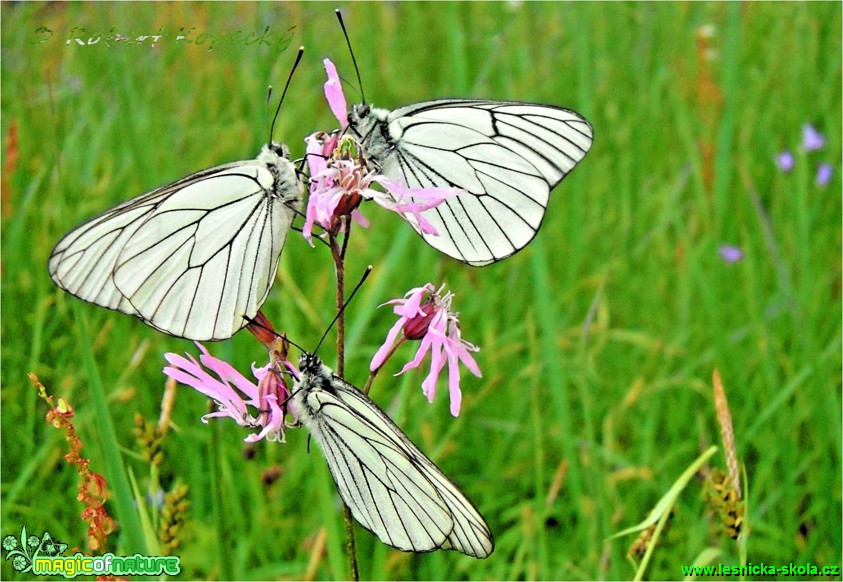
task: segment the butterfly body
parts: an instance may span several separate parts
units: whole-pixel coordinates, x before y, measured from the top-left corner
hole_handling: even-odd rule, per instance
[[[255,160],[235,162],[206,169],[128,201],[85,222],[63,237],[53,250],[47,268],[56,285],[85,301],[135,316],[156,329],[175,336],[201,341],[227,339],[247,323],[243,316],[253,318],[269,293],[286,236],[300,203],[303,186],[291,161],[286,146],[273,142],[264,146]]]
[[[300,374],[289,403],[290,412],[306,426],[323,451],[341,497],[357,521],[387,544],[403,551],[426,552],[438,549],[451,549],[482,559],[491,554],[493,547],[491,532],[481,515],[464,495],[367,396],[342,378],[336,375],[313,354],[304,354],[299,362]]]
[[[348,115],[348,131],[356,136],[370,165],[388,178],[404,180],[409,188],[440,188],[457,189],[465,192],[422,214],[436,228],[437,234],[420,233],[429,244],[452,257],[477,267],[501,260],[517,252],[532,240],[541,225],[551,191],[588,152],[594,136],[590,124],[576,112],[555,106],[506,101],[444,99],[417,103],[391,111],[364,104],[353,106]]]

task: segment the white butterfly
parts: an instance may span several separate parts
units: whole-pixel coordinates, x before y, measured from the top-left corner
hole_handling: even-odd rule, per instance
[[[357,138],[369,163],[390,179],[403,178],[410,188],[455,188],[467,191],[421,214],[437,229],[437,235],[420,233],[431,246],[459,260],[475,266],[485,265],[508,257],[520,250],[533,239],[543,220],[550,192],[588,152],[593,140],[592,126],[578,113],[554,106],[504,101],[445,99],[418,103],[390,111],[363,104],[354,106],[348,114],[348,128]]]
[[[80,225],[60,240],[53,250],[48,265],[50,275],[58,286],[85,301],[135,316],[163,333],[195,340],[220,340],[229,338],[257,314],[272,285],[286,236],[300,204],[303,186],[286,147],[273,141],[264,146],[255,160],[235,162],[200,171],[124,203]]]
[[[299,361],[300,375],[288,404],[290,412],[306,426],[323,451],[341,497],[359,523],[379,537],[381,541],[403,551],[426,552],[438,549],[452,549],[477,558],[489,557],[494,547],[491,533],[484,519],[456,485],[447,478],[369,398],[342,378],[336,375],[314,354],[304,353]]]

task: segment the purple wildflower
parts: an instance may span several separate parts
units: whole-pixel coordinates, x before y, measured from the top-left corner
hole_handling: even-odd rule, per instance
[[[458,416],[461,403],[461,392],[459,386],[459,362],[463,363],[471,373],[478,377],[483,376],[470,352],[478,352],[479,348],[461,338],[457,312],[451,311],[452,293],[443,294],[444,286],[438,290],[430,282],[424,286],[412,289],[402,297],[385,303],[393,306],[394,314],[401,316],[388,333],[384,343],[375,354],[369,367],[373,371],[379,369],[393,350],[399,332],[403,332],[402,340],[420,340],[421,344],[413,360],[407,363],[397,375],[414,368],[418,368],[429,351],[431,352],[431,363],[430,372],[422,385],[423,392],[431,403],[435,395],[438,378],[446,362],[448,363],[448,380],[450,396],[450,411],[453,416]]]
[[[424,211],[432,209],[446,199],[460,194],[463,190],[444,188],[409,188],[402,179],[393,180],[370,170],[363,156],[359,155],[359,144],[350,136],[339,137],[337,132],[330,134],[318,132],[306,138],[308,161],[310,172],[310,194],[302,231],[305,238],[311,241],[313,225],[318,224],[328,232],[338,234],[343,228],[342,216],[351,216],[352,220],[364,227],[369,227],[369,222],[358,209],[363,200],[371,200],[386,209],[399,214],[419,232],[425,234],[437,234],[436,229],[421,215]],[[325,85],[325,94],[332,111],[343,128],[347,126],[347,105],[336,68],[330,60],[325,59],[324,63],[329,78]],[[386,192],[372,188],[376,184],[381,186]]]
[[[400,180],[391,180],[368,169],[363,161],[348,154],[334,155],[351,142],[346,138],[340,141],[340,148],[332,138],[324,142],[320,142],[320,134],[313,134],[307,138],[307,150],[315,152],[322,148],[323,155],[327,147],[334,146],[329,158],[320,163],[318,155],[310,156],[312,170],[318,169],[317,173],[311,174],[309,199],[302,231],[307,240],[311,240],[313,225],[318,224],[328,232],[339,233],[342,227],[340,217],[350,215],[353,220],[364,227],[369,227],[369,222],[358,209],[363,200],[372,200],[383,208],[399,214],[417,230],[426,234],[437,234],[435,228],[422,216],[422,212],[441,204],[445,199],[458,195],[460,190],[437,188],[409,188]],[[374,183],[382,186],[386,192],[373,189]]]
[[[803,124],[803,141],[802,146],[805,151],[815,151],[823,148],[825,144],[825,137],[820,133],[810,124]]]
[[[781,171],[787,173],[793,169],[795,165],[795,160],[793,154],[788,150],[784,150],[775,157],[776,164]]]
[[[196,344],[202,353],[198,361],[188,354],[186,358],[172,352],[164,355],[170,366],[164,368],[165,374],[217,401],[219,411],[202,416],[202,421],[207,423],[210,418],[230,417],[241,426],[262,429],[259,433],[247,436],[245,442],[253,442],[266,438],[271,441],[284,442],[286,401],[290,393],[281,370],[282,366],[295,372],[291,364],[280,357],[276,351],[270,351],[270,363],[258,369],[252,364],[252,372],[259,381],[257,386],[229,364],[210,355],[206,348],[197,342]],[[257,416],[251,416],[248,406],[257,409]],[[214,373],[216,378],[207,372],[204,368]]]
[[[833,175],[833,168],[831,164],[827,163],[821,163],[818,167],[815,181],[817,185],[822,188],[828,185]]]
[[[733,264],[740,261],[744,258],[744,253],[742,249],[736,245],[724,244],[719,247],[718,253],[721,259],[728,264]]]

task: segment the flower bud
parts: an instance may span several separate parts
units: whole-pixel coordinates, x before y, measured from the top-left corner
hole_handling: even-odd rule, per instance
[[[409,340],[422,340],[427,333],[431,322],[436,313],[434,303],[432,298],[428,298],[424,305],[419,308],[421,313],[409,319],[404,323],[403,330],[404,336]]]

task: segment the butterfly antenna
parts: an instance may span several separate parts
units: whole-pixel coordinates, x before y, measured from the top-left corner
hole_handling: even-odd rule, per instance
[[[280,109],[294,73],[303,56],[304,48],[302,45],[299,50],[295,61],[287,80],[273,118],[270,129],[269,142],[271,144],[274,133],[274,128]]]
[[[352,60],[358,81],[358,84],[360,88],[361,98],[363,103],[366,103],[360,72],[356,60],[345,25],[340,11],[338,8],[335,12],[343,32]]]
[[[265,104],[265,124],[269,122],[269,110],[272,92],[273,90],[272,84],[268,86],[266,101]],[[270,134],[269,139],[270,143],[272,138]]]
[[[352,292],[345,301],[340,309],[327,328],[313,352],[314,354],[317,353],[321,345],[327,336],[334,324],[354,297],[357,292],[370,274],[373,266],[369,265]]]

